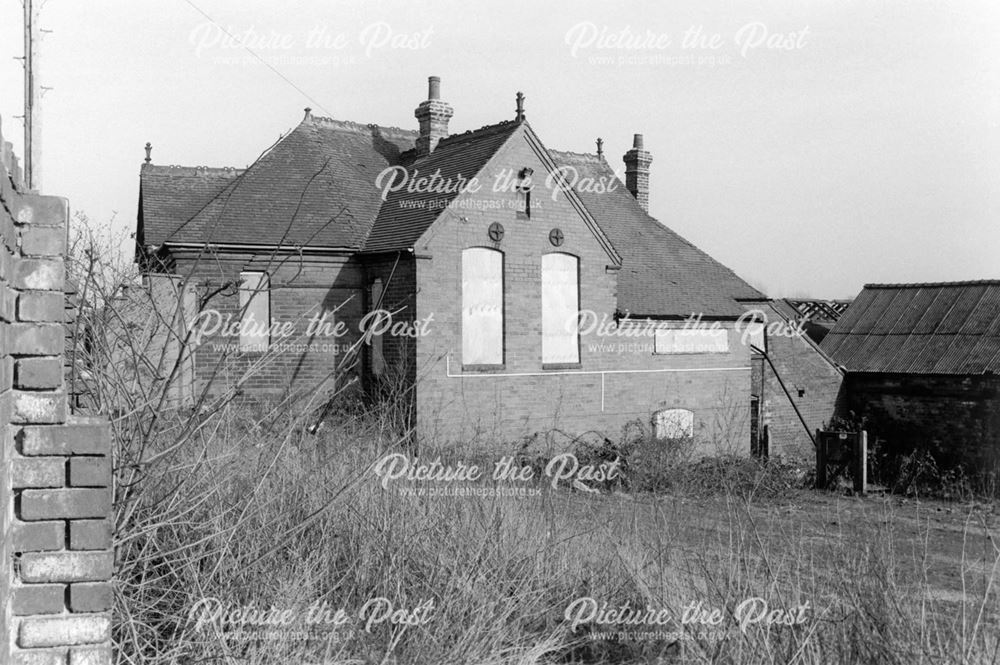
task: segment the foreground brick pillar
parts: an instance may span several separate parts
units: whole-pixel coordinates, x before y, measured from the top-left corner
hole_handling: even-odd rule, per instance
[[[64,388],[65,302],[64,287],[68,208],[65,199],[17,192],[4,164],[0,166],[0,427],[4,430],[0,451],[0,530],[2,537],[0,592],[3,602],[0,663],[15,665],[111,665],[111,621],[113,565],[111,510],[112,506],[110,431],[106,419],[70,417]]]

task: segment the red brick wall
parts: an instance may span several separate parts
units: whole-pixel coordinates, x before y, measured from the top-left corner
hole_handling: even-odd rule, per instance
[[[557,250],[548,241],[549,230],[559,226],[566,238],[559,250],[580,257],[582,308],[614,320],[617,276],[612,261],[576,209],[562,194],[554,200],[541,184],[533,195],[530,220],[517,216],[514,192],[493,193],[492,182],[501,169],[533,168],[537,182],[544,180],[547,170],[520,132],[493,160],[480,193],[460,196],[457,207],[444,213],[411,254],[407,252],[359,257],[298,257],[281,262],[247,254],[218,253],[210,257],[175,252],[176,273],[195,280],[203,294],[236,280],[241,270],[260,270],[271,274],[273,320],[297,320],[302,333],[307,310],[340,308],[337,317],[352,331],[336,351],[276,354],[262,367],[251,369],[261,355],[218,351],[221,338],[202,340],[195,360],[199,390],[213,382],[221,388],[239,383],[246,394],[280,396],[291,390],[304,390],[326,380],[343,359],[343,347],[357,340],[359,319],[370,309],[370,284],[379,277],[386,287],[385,309],[398,310],[393,322],[426,321],[431,334],[419,340],[390,334],[384,338],[386,364],[416,384],[416,426],[424,440],[505,441],[554,428],[576,435],[593,429],[616,439],[626,424],[636,420],[648,428],[654,412],[666,408],[684,408],[695,412],[696,432],[706,452],[722,448],[749,452],[749,357],[730,321],[730,352],[721,354],[652,355],[653,337],[601,337],[595,332],[581,338],[581,367],[561,370],[542,370],[540,266],[542,254]],[[474,246],[495,246],[505,253],[507,366],[498,374],[461,372],[461,250]],[[366,345],[339,385],[357,377],[374,386],[364,370],[370,366],[370,349]],[[206,305],[237,316],[238,297],[233,287],[211,299]],[[486,229],[494,220],[503,223],[507,233],[500,243],[489,242]],[[489,205],[503,198],[503,210]]]
[[[595,429],[615,440],[627,422],[636,420],[648,426],[654,412],[664,408],[684,407],[694,412],[696,431],[706,452],[721,448],[749,452],[750,365],[748,351],[741,346],[730,322],[730,353],[667,356],[652,354],[652,338],[599,338],[595,332],[581,338],[581,367],[570,374],[542,370],[540,263],[542,254],[557,250],[548,241],[549,230],[559,226],[566,238],[559,250],[580,257],[580,307],[613,317],[616,306],[616,271],[607,269],[612,262],[576,210],[561,194],[555,202],[540,183],[546,176],[546,169],[522,134],[516,133],[479,178],[484,185],[479,193],[460,195],[458,206],[469,200],[505,200],[512,206],[515,194],[491,192],[494,176],[502,169],[533,168],[536,187],[530,219],[520,219],[511,207],[477,209],[473,203],[445,212],[417,245],[417,317],[422,320],[433,314],[432,334],[422,340],[417,352],[417,425],[422,439],[472,441],[484,446],[555,428],[575,435]],[[465,247],[490,246],[505,252],[505,288],[506,368],[500,372],[484,374],[461,371],[461,252]],[[490,243],[486,230],[492,222],[501,222],[507,231],[500,243]],[[644,370],[671,370],[652,374]]]
[[[384,289],[381,308],[392,314],[392,323],[408,323],[414,321],[416,308],[415,260],[411,252],[401,252],[392,254],[382,254],[365,258],[365,280],[366,312],[370,312],[377,304],[370,301],[370,286],[376,279],[380,279]],[[383,355],[385,360],[387,376],[404,378],[411,383],[415,376],[415,366],[416,344],[414,339],[399,335],[383,334]],[[365,345],[365,369],[371,368],[370,348]]]
[[[413,253],[403,252],[367,256],[341,256],[274,258],[246,253],[199,253],[177,252],[172,256],[171,277],[195,286],[202,312],[215,309],[224,317],[239,321],[239,297],[234,285],[243,271],[257,271],[269,273],[271,292],[271,318],[275,323],[293,322],[293,334],[281,341],[274,337],[268,353],[239,351],[237,336],[227,337],[220,333],[200,338],[195,353],[195,398],[203,392],[218,397],[236,386],[242,395],[277,398],[290,394],[309,394],[318,387],[317,393],[330,394],[340,387],[350,391],[359,386],[374,387],[371,375],[371,348],[360,332],[366,316],[376,304],[370,302],[372,282],[381,278],[384,290],[382,308],[392,313],[392,323],[404,323],[414,320],[416,293]],[[412,382],[414,377],[415,339],[383,334],[383,354],[391,379]],[[343,324],[345,335],[332,337],[320,333],[307,338],[310,318],[326,312],[331,326]],[[158,298],[158,307],[168,315],[177,304],[176,296]]]
[[[845,398],[844,377],[834,364],[805,337],[798,335],[791,336],[771,334],[767,336],[767,352],[774,367],[766,362],[762,364],[763,386],[761,424],[767,426],[769,435],[769,456],[812,463],[815,454],[811,439],[793,407],[793,402],[812,433],[825,426],[834,416],[842,414]],[[769,324],[784,321],[776,311],[765,307]],[[791,397],[790,401],[779,383],[779,375]]]
[[[5,163],[0,168],[0,422],[4,430],[0,453],[0,567],[0,596],[3,600],[0,662],[14,665],[84,663],[111,664],[110,646],[113,566],[111,507],[111,439],[107,420],[85,419],[69,416],[63,375],[65,338],[64,267],[69,206],[64,198],[21,193],[14,188]]]
[[[195,356],[196,396],[205,391],[215,396],[233,388],[245,395],[279,398],[292,393],[319,397],[340,389],[352,390],[359,385],[362,356],[347,353],[357,343],[359,323],[365,311],[365,271],[359,260],[349,256],[285,257],[221,252],[212,255],[176,253],[175,272],[184,279],[194,282],[205,310],[216,310],[223,316],[240,321],[239,297],[236,285],[243,270],[265,272],[269,274],[271,318],[276,324],[291,323],[291,334],[283,339],[273,335],[268,352],[243,352],[238,349],[239,336],[212,335],[200,338]],[[315,331],[309,336],[309,322],[314,315],[321,320],[325,313],[331,329],[342,321],[346,333],[339,337]]]
[[[907,454],[919,448],[933,453],[942,468],[960,464],[974,472],[1000,471],[1000,380],[991,376],[895,375],[850,373],[847,381],[851,409],[868,419],[869,445],[874,446],[876,439],[882,439],[885,452],[892,454]]]

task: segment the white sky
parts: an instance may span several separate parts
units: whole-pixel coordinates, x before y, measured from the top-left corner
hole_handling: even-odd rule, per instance
[[[653,155],[651,213],[772,296],[853,297],[864,283],[1000,278],[1000,4],[993,0],[919,2],[859,0],[578,2],[375,2],[190,0],[238,38],[256,32],[256,51],[315,101],[310,101],[243,50],[218,44],[218,30],[186,0],[48,0],[43,7],[42,83],[49,87],[43,106],[43,192],[64,196],[93,219],[134,227],[143,144],[152,141],[154,163],[243,167],[301,119],[303,106],[340,119],[416,128],[413,110],[426,96],[426,76],[442,76],[442,97],[456,108],[450,130],[458,132],[513,117],[515,91],[525,92],[527,117],[548,147],[593,153],[595,137],[602,136],[609,161],[617,168],[637,131]],[[5,136],[22,155],[22,104],[20,0],[0,0],[0,108]],[[660,34],[671,41],[662,48],[620,49],[588,41],[590,29],[616,35],[626,28],[635,35]],[[719,47],[683,47],[684,33],[699,26],[706,40],[718,34]],[[797,48],[782,50],[751,44],[765,30]],[[660,58],[660,62],[620,62],[620,58]],[[391,48],[397,38],[419,48]]]

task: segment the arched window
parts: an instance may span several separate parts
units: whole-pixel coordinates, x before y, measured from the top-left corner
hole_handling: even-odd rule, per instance
[[[665,409],[654,414],[655,437],[659,439],[669,439],[693,437],[694,415],[692,411],[684,409]]]
[[[550,253],[542,256],[542,360],[543,364],[574,364],[580,362],[579,347],[579,269],[577,257],[562,253]]]
[[[500,251],[479,247],[462,250],[462,365],[502,365],[504,361],[504,324],[503,255]]]

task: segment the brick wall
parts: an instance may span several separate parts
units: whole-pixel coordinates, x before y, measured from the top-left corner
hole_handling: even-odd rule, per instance
[[[111,616],[113,564],[111,514],[111,468],[109,423],[102,419],[85,419],[69,415],[64,381],[65,309],[63,256],[66,246],[68,211],[66,199],[21,193],[6,161],[0,169],[0,421],[5,429],[0,452],[0,487],[3,573],[0,578],[3,607],[0,662],[16,665],[102,665],[111,663]]]
[[[871,447],[880,438],[885,453],[893,456],[923,450],[931,452],[943,469],[960,463],[971,472],[1000,472],[1000,380],[991,375],[899,375],[854,373],[848,375],[847,384],[851,410],[867,419]]]
[[[218,395],[235,387],[242,396],[281,398],[294,394],[328,394],[343,388],[351,390],[360,385],[362,354],[349,357],[347,351],[359,340],[358,328],[366,306],[366,280],[364,267],[355,256],[275,256],[244,253],[219,253],[207,254],[176,252],[174,256],[173,272],[197,292],[202,312],[213,310],[237,323],[241,315],[237,285],[242,271],[267,272],[270,282],[270,315],[275,325],[290,323],[289,336],[272,336],[269,351],[239,351],[239,335],[226,335],[221,331],[200,338],[194,356],[195,396],[202,394]],[[327,335],[322,324],[332,329],[343,323],[345,334],[339,336]],[[318,323],[310,334],[309,323],[315,315]]]
[[[808,463],[815,460],[815,451],[810,437],[802,423],[803,419],[811,432],[825,427],[834,416],[843,414],[846,397],[843,374],[837,367],[808,337],[800,335],[768,334],[766,343],[768,356],[773,364],[761,362],[762,381],[761,426],[767,425],[769,440],[768,455]],[[768,306],[760,306],[767,316],[769,324],[786,322],[779,312]],[[779,382],[779,376],[790,394],[790,400]],[[796,414],[795,406],[802,418]]]
[[[679,407],[694,412],[696,434],[705,452],[730,451],[749,453],[750,358],[732,322],[727,323],[730,352],[717,354],[653,355],[653,337],[603,336],[596,331],[581,337],[581,365],[563,371],[541,368],[541,255],[557,250],[548,241],[550,229],[560,227],[566,239],[558,251],[578,256],[581,270],[581,307],[613,321],[616,308],[617,269],[577,210],[562,194],[553,200],[542,186],[533,194],[530,218],[517,214],[516,193],[493,193],[491,183],[501,170],[517,172],[529,166],[541,181],[548,171],[522,133],[517,133],[479,178],[486,186],[478,193],[459,196],[455,208],[444,213],[413,252],[365,256],[285,257],[219,252],[210,255],[175,250],[169,270],[196,284],[200,295],[216,294],[204,305],[239,319],[238,297],[233,286],[241,271],[260,270],[271,275],[272,320],[297,321],[296,332],[302,335],[309,312],[337,310],[333,319],[343,322],[349,332],[334,349],[272,353],[264,365],[261,354],[217,350],[228,341],[219,337],[202,339],[195,358],[196,393],[213,384],[217,392],[238,384],[245,394],[281,396],[328,381],[339,365],[341,378],[324,386],[329,391],[353,381],[378,386],[367,373],[372,357],[366,345],[353,363],[343,368],[344,350],[357,340],[360,320],[371,309],[370,286],[379,277],[386,288],[384,308],[398,312],[392,321],[426,323],[430,334],[417,340],[403,335],[386,335],[383,341],[386,365],[416,386],[415,423],[420,439],[438,441],[508,442],[537,432],[559,429],[574,436],[592,430],[614,439],[633,421],[648,429],[655,411]],[[474,246],[493,246],[505,252],[506,363],[504,371],[484,374],[461,371],[461,251]],[[486,228],[496,220],[504,224],[507,233],[499,243],[489,241]],[[495,199],[505,199],[503,208],[494,207]]]
[[[581,308],[612,318],[616,309],[617,271],[608,267],[613,263],[578,213],[562,194],[554,201],[544,187],[535,188],[530,219],[516,215],[513,193],[493,193],[492,182],[501,170],[534,169],[536,184],[545,178],[547,170],[522,134],[516,133],[479,178],[484,185],[479,192],[460,195],[454,208],[442,215],[416,246],[417,318],[423,320],[432,315],[431,335],[421,339],[417,351],[417,427],[422,440],[474,442],[485,447],[557,428],[573,436],[593,430],[616,440],[627,423],[635,420],[648,428],[654,412],[666,408],[685,408],[694,412],[696,433],[706,453],[722,449],[749,454],[750,357],[730,321],[728,354],[653,355],[651,337],[601,337],[596,330],[581,336],[581,366],[566,371],[542,369],[540,256],[556,250],[579,257]],[[461,250],[477,245],[504,251],[505,293],[505,368],[492,373],[463,371],[461,353]],[[492,222],[502,223],[506,232],[499,244],[490,241],[486,231]],[[564,243],[557,250],[547,237],[554,226],[564,231]]]
[[[411,324],[415,317],[417,292],[415,259],[410,252],[392,253],[365,257],[365,311],[370,312],[378,304],[371,301],[370,285],[377,279],[382,281],[383,290],[381,309],[391,313],[393,323]],[[405,336],[382,333],[382,341],[385,366],[383,376],[377,377],[372,375],[371,344],[364,345],[363,367],[369,390],[376,391],[381,387],[390,390],[405,389],[416,381],[416,340]]]

